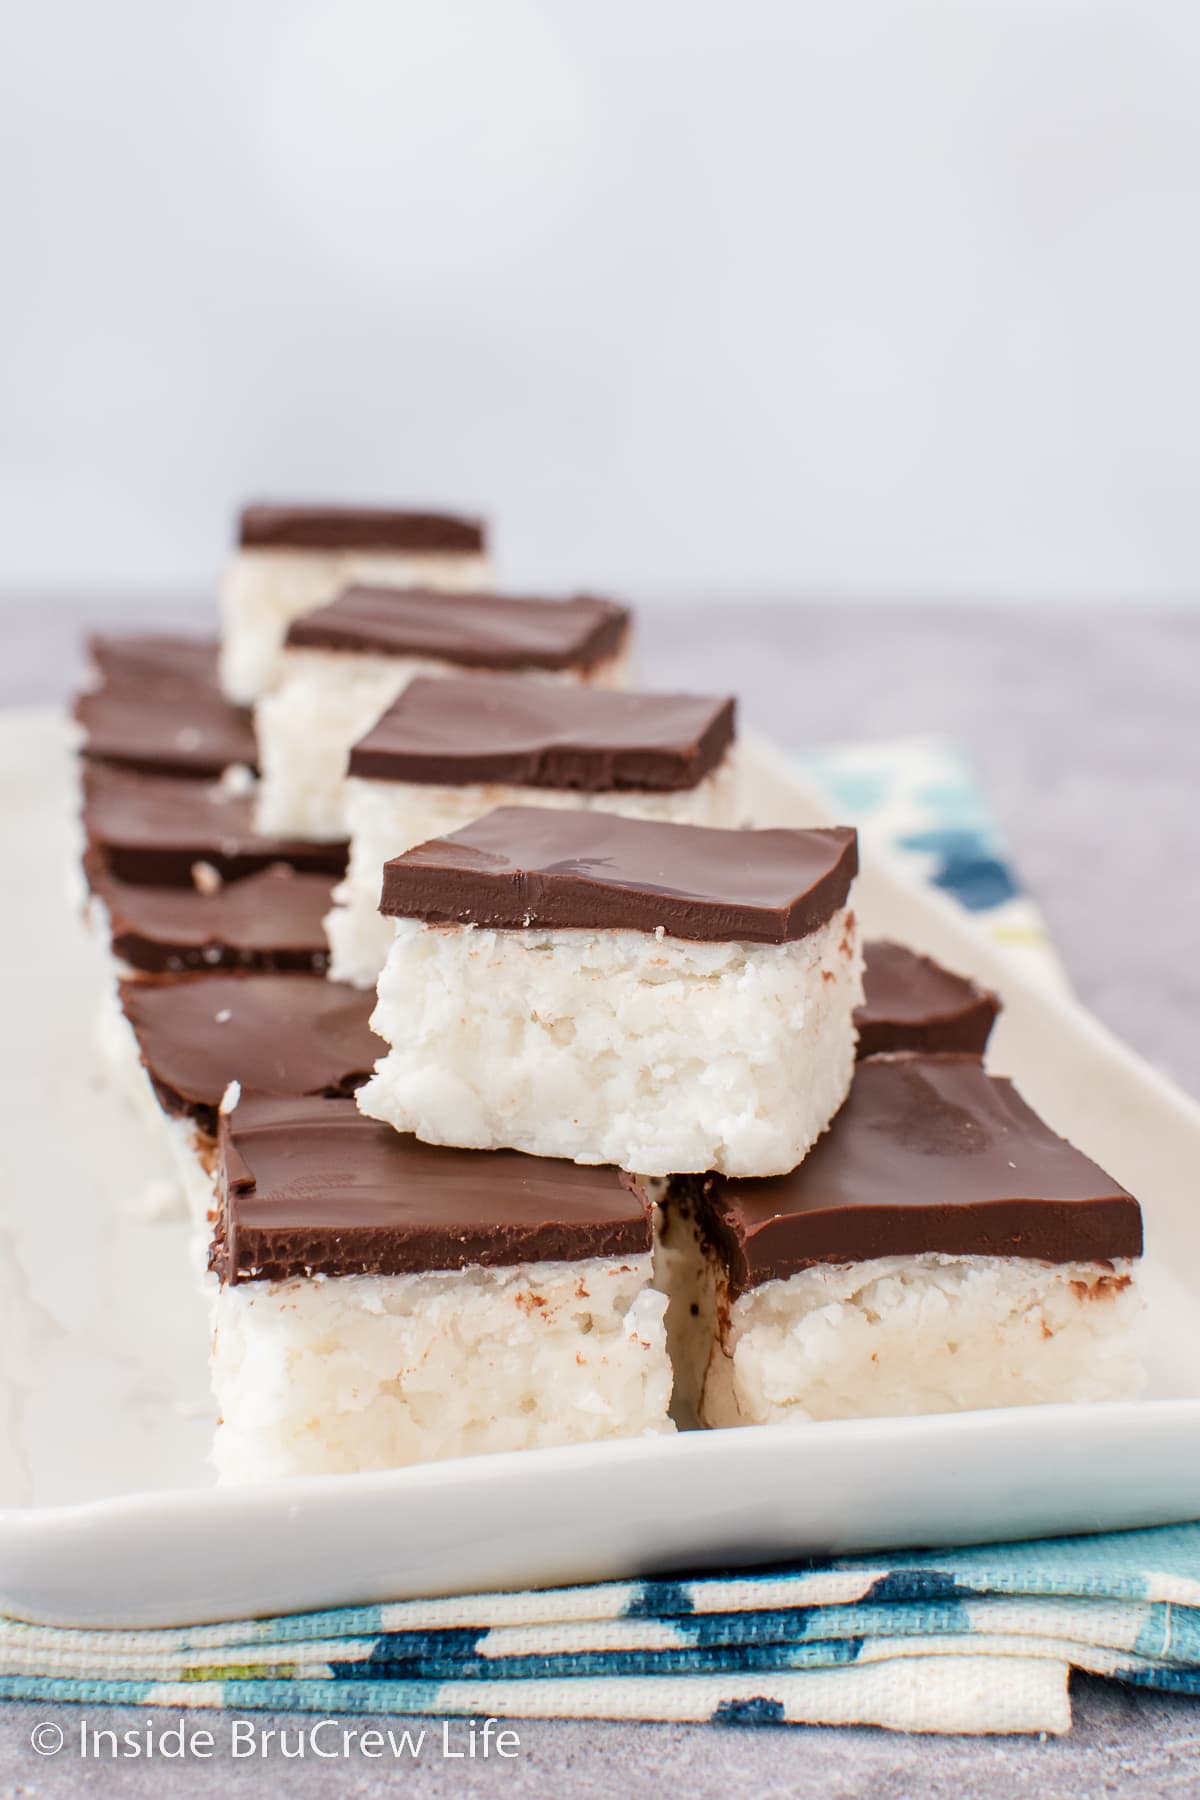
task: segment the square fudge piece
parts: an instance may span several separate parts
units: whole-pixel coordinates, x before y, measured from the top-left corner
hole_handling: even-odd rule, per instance
[[[496,676],[484,684],[462,679],[416,679],[350,753],[346,808],[351,844],[349,868],[327,923],[334,978],[374,987],[393,938],[392,922],[378,911],[384,862],[427,838],[454,830],[502,804],[599,809],[627,816],[720,826],[736,824],[735,703],[732,699],[616,692]]]
[[[299,872],[336,878],[346,870],[346,842],[319,843],[258,832],[253,821],[253,799],[243,781],[198,781],[148,775],[121,768],[88,763],[82,770],[83,826],[89,860],[121,882],[147,886],[211,887],[214,881],[233,882],[282,862]]]
[[[159,974],[190,970],[324,972],[328,961],[323,922],[329,909],[334,882],[328,875],[300,873],[281,863],[227,884],[214,875],[199,886],[150,886],[127,883],[112,875],[98,858],[89,853],[84,864],[91,896],[90,911],[93,927],[122,970]]]
[[[485,528],[480,520],[448,513],[358,506],[261,504],[248,506],[240,516],[237,547],[221,587],[222,627],[221,683],[227,698],[240,705],[251,705],[277,678],[284,639],[290,622],[314,610],[355,582],[479,591],[491,583]]]
[[[893,1052],[958,1052],[982,1057],[1001,1005],[998,997],[965,977],[952,973],[929,957],[889,940],[869,940],[864,947],[864,1003],[855,1013],[859,1058]]]
[[[1133,1272],[1143,1244],[1140,1208],[1132,1195],[1038,1119],[1008,1080],[988,1076],[974,1055],[894,1054],[860,1062],[849,1098],[828,1132],[797,1171],[773,1180],[676,1182],[667,1207],[683,1211],[665,1230],[680,1239],[691,1225],[708,1248],[717,1334],[703,1387],[701,1418],[710,1425],[920,1414],[1037,1403],[1120,1399],[1135,1396],[1143,1382]]]
[[[213,1456],[222,1478],[234,1480],[377,1469],[477,1453],[669,1432],[670,1372],[663,1321],[666,1297],[653,1288],[651,1210],[636,1182],[614,1169],[589,1169],[512,1154],[431,1148],[363,1118],[350,1100],[271,1100],[247,1094],[222,1120],[220,1197],[211,1261],[221,1283],[215,1304],[213,1376],[220,1417]]]
[[[279,1097],[350,1094],[366,1077],[383,1046],[369,1028],[369,997],[311,974],[205,974],[119,980],[113,1005],[102,1025],[101,1049],[110,1070],[147,1124],[165,1144],[193,1223],[204,1228],[212,1209],[218,1115],[241,1086]]]
[[[854,1065],[853,1009],[861,1001],[861,955],[849,897],[858,862],[853,829],[735,831],[627,819],[604,813],[501,808],[453,835],[421,845],[385,865],[381,910],[395,919],[395,938],[380,980],[373,1026],[393,1046],[359,1097],[363,1111],[427,1141],[616,1164],[648,1176],[713,1169],[760,1176],[793,1167],[817,1139],[847,1094]]]
[[[626,685],[629,613],[612,601],[583,596],[560,600],[473,594],[441,595],[418,589],[357,587],[289,627],[278,688],[262,698],[255,712],[262,770],[258,817],[261,830],[333,839],[346,833],[346,781],[350,751],[416,676],[485,676],[517,673],[544,680],[618,687]]]
[[[83,757],[151,774],[213,780],[231,765],[254,769],[258,757],[250,711],[230,704],[218,688],[216,641],[155,633],[92,637],[88,646],[93,669],[93,685],[76,699],[75,717],[82,730]]]

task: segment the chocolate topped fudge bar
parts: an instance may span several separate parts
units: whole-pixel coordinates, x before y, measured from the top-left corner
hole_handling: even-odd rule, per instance
[[[997,996],[965,977],[952,973],[930,958],[897,943],[873,939],[864,946],[864,1003],[855,1013],[859,1058],[893,1051],[960,1052],[982,1056],[1001,1005]]]
[[[83,729],[82,755],[91,759],[158,775],[214,780],[231,764],[255,768],[257,755],[251,713],[226,701],[217,682],[217,642],[162,634],[93,636],[88,647],[99,684],[77,698],[74,716]]]
[[[253,823],[253,797],[237,785],[149,776],[92,763],[82,769],[83,824],[90,855],[118,880],[134,884],[192,886],[210,870],[227,883],[284,862],[299,872],[337,876],[346,869],[347,845],[343,842],[316,843],[259,833]]]
[[[679,1181],[667,1201],[691,1216],[711,1253],[721,1337],[709,1364],[701,1411],[707,1424],[903,1414],[1056,1401],[1128,1398],[1141,1384],[1132,1273],[1143,1246],[1140,1206],[1123,1187],[1041,1121],[1007,1080],[987,1075],[975,1054],[873,1056],[859,1063],[848,1101],[800,1167],[776,1179]]]
[[[366,1077],[383,1046],[369,1028],[370,997],[312,974],[216,974],[120,979],[106,1051],[109,1063],[142,1113],[165,1137],[193,1216],[202,1223],[211,1207],[217,1117],[233,1085],[276,1097],[349,1094]]]
[[[118,880],[94,855],[85,859],[85,873],[114,957],[128,968],[155,974],[193,970],[324,971],[328,961],[323,924],[334,884],[329,875],[301,873],[278,863],[230,884],[217,879],[200,887],[135,885]]]
[[[270,687],[278,675],[281,648],[289,623],[318,607],[355,582],[377,582],[398,586],[420,585],[434,589],[484,589],[490,582],[485,526],[478,519],[442,512],[330,504],[296,505],[255,504],[242,511],[238,531],[238,545],[222,587],[223,643],[221,669],[223,690],[235,702],[248,706]]]
[[[384,869],[382,910],[395,920],[395,938],[380,980],[374,1026],[393,1047],[359,1097],[363,1111],[426,1140],[616,1164],[652,1176],[710,1169],[763,1175],[790,1169],[804,1156],[846,1096],[854,1063],[853,1009],[861,1000],[861,955],[850,900],[858,860],[853,829],[733,831],[621,818],[610,814],[509,807],[393,859]]]
[[[346,831],[346,781],[350,751],[416,677],[520,675],[541,681],[614,687],[626,685],[629,611],[611,601],[584,596],[550,599],[363,586],[352,588],[289,627],[278,687],[259,702],[256,717],[263,774],[258,817],[261,829],[323,838],[340,836]]]
[[[465,1454],[669,1431],[670,1370],[663,1331],[664,1296],[653,1288],[650,1206],[634,1179],[611,1168],[586,1169],[519,1155],[432,1148],[364,1119],[349,1100],[269,1100],[247,1092],[221,1120],[221,1176],[211,1263],[222,1284],[216,1303],[213,1372],[220,1417],[214,1460],[227,1480],[380,1468]]]
[[[736,824],[735,703],[729,698],[627,693],[497,676],[482,685],[475,679],[414,680],[350,754],[346,810],[351,839],[350,865],[327,923],[336,978],[374,987],[393,935],[390,920],[379,913],[381,870],[389,857],[508,803],[597,810],[638,817],[717,826]]]

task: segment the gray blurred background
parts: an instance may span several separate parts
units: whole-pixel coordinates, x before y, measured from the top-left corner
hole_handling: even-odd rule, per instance
[[[1180,603],[1200,593],[1200,514],[1191,491],[1200,396],[1200,9],[1188,0],[578,0],[103,0],[8,0],[0,6],[0,586],[9,607],[86,590],[140,596],[198,592],[212,582],[239,497],[340,495],[459,502],[493,516],[505,581],[541,587],[591,581],[646,596]]]

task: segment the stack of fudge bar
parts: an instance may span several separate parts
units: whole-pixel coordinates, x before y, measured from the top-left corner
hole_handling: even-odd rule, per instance
[[[545,600],[490,591],[483,527],[448,515],[337,507],[250,507],[223,587],[221,645],[161,636],[94,641],[95,685],[78,703],[90,918],[115,966],[101,1047],[147,1124],[165,1140],[210,1274],[217,1469],[224,1479],[372,1469],[467,1454],[675,1430],[1122,1397],[1137,1391],[1138,1202],[1048,1128],[983,1062],[998,999],[902,945],[860,942],[854,907],[857,843],[850,828],[760,830],[742,824],[733,699],[630,691],[630,610],[590,594]]]

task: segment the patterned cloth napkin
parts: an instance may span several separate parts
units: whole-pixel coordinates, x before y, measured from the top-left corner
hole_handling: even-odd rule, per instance
[[[1176,1527],[957,1550],[804,1560],[784,1568],[418,1601],[173,1630],[62,1630],[0,1620],[0,1697],[47,1701],[448,1717],[555,1717],[759,1723],[867,1723],[928,1732],[1063,1732],[1070,1727],[1068,1679],[1072,1667],[1142,1686],[1200,1695],[1200,1523]]]
[[[1061,1732],[1070,1728],[1069,1675],[1072,1667],[1137,1685],[1200,1695],[1200,1527],[1199,1523],[1071,1539],[834,1559],[804,1558],[784,1568],[407,1602],[202,1627],[147,1631],[64,1630],[0,1619],[0,1698],[75,1702],[427,1717],[553,1717],[762,1723],[865,1723],[925,1732]],[[804,774],[861,826],[864,839],[898,855],[968,908],[981,926],[1056,983],[1063,980],[1037,912],[1017,887],[969,769],[953,747],[924,742],[830,750],[803,759]]]
[[[1068,980],[1038,908],[1021,887],[971,762],[955,744],[934,737],[822,748],[792,758],[808,785],[821,791],[835,815],[856,825],[865,849],[884,851],[917,879],[935,886],[969,913],[975,925],[1032,977],[1061,991],[1068,988]]]

